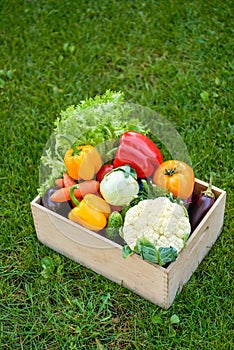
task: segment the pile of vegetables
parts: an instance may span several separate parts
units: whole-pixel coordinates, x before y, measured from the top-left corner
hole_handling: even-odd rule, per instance
[[[88,100],[75,107],[69,107],[56,122],[53,138],[53,148],[49,143],[41,159],[41,185],[39,192],[42,199],[42,205],[64,216],[88,229],[103,235],[110,239],[123,245],[123,258],[135,253],[140,255],[143,259],[163,266],[175,260],[180,252],[185,246],[189,236],[215,201],[211,181],[207,191],[194,198],[194,173],[190,165],[180,160],[164,160],[163,152],[150,135],[149,131],[136,119],[121,118],[119,122],[109,116],[110,106],[120,105],[123,98],[122,94],[109,91],[103,96]],[[106,117],[101,123],[97,116],[99,112],[103,115],[103,110]],[[77,135],[77,127],[76,122],[80,128],[84,126],[83,133]]]

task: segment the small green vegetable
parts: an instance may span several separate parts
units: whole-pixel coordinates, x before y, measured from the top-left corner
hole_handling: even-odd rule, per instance
[[[123,220],[122,216],[119,212],[115,211],[113,211],[110,215],[108,219],[108,223],[106,228],[106,232],[107,238],[108,238],[115,241],[120,239],[121,238],[119,232],[120,229],[123,225]]]

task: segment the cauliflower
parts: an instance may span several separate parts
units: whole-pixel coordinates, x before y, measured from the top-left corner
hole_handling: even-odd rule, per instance
[[[136,248],[139,240],[146,240],[157,249],[173,247],[177,252],[177,254],[182,250],[191,230],[189,219],[185,208],[180,204],[171,202],[167,197],[159,197],[155,199],[148,199],[140,201],[139,203],[128,210],[126,214],[123,229],[123,238],[129,247],[134,251]]]

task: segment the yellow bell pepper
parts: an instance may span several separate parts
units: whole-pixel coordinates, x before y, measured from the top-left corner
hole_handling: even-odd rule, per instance
[[[86,194],[83,199],[79,202],[74,195],[74,190],[80,185],[78,184],[71,187],[70,192],[70,196],[72,200],[76,206],[70,212],[68,216],[69,219],[79,224],[88,229],[95,231],[99,231],[104,228],[107,224],[107,218],[111,211],[109,204],[104,200],[96,195],[92,194]]]
[[[74,179],[77,180],[81,179],[86,180],[91,180],[101,167],[102,165],[102,161],[100,156],[97,150],[93,146],[89,145],[84,145],[80,146],[72,146],[66,153],[64,159],[65,166],[69,175]]]

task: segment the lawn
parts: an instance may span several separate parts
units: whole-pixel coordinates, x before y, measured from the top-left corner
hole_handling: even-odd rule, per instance
[[[229,350],[233,349],[233,182],[233,70],[233,2],[229,0],[188,1],[118,0],[79,1],[71,0],[23,0],[13,1],[1,0],[0,5],[1,12],[0,99],[1,186],[0,281],[0,349],[67,349],[163,349],[167,350],[210,349]],[[207,181],[212,171],[214,185],[227,191],[225,218],[222,234],[179,295],[170,309],[166,311],[116,284],[43,246],[37,239],[30,209],[30,201],[36,196],[39,185],[38,167],[43,149],[54,127],[54,122],[62,110],[87,98],[103,93],[108,89],[123,92],[127,101],[147,106],[163,115],[177,129],[187,146],[197,178]],[[54,268],[46,273],[42,267],[42,259],[47,257],[53,261]]]

